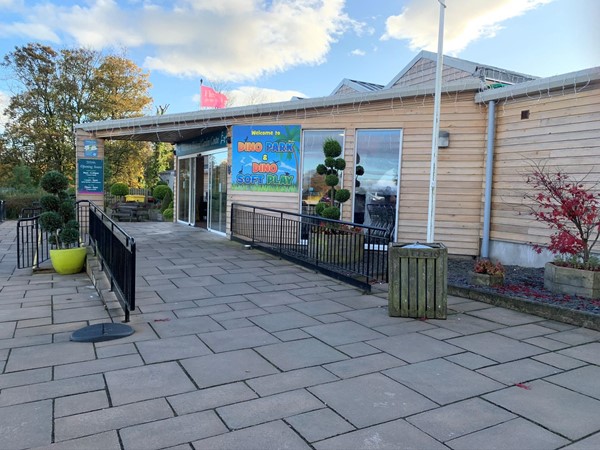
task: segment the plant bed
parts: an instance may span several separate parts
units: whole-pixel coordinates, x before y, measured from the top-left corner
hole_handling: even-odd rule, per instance
[[[510,265],[505,267],[504,285],[498,287],[473,285],[469,279],[469,273],[473,269],[473,259],[448,258],[448,294],[455,295],[530,313],[554,320],[594,329],[600,330],[600,299],[591,299],[578,296],[554,293],[544,287],[544,268],[532,268]]]

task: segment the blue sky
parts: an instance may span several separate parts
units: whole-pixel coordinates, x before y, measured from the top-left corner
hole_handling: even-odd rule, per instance
[[[228,94],[233,106],[287,100],[292,96],[317,97],[330,94],[343,78],[386,84],[422,49],[437,51],[439,4],[437,0],[95,0],[80,1],[59,0],[0,0],[0,55],[31,42],[39,42],[56,48],[82,46],[110,52],[126,51],[126,55],[150,73],[154,105],[169,105],[168,114],[198,110],[200,80]],[[551,76],[600,65],[600,0],[446,0],[444,54],[537,76]],[[10,80],[4,71],[0,76],[0,108],[10,94]]]

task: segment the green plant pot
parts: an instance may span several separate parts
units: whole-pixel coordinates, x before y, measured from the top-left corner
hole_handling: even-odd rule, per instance
[[[76,247],[78,248],[64,249],[56,249],[50,250],[50,258],[55,271],[59,274],[64,275],[78,273],[82,271],[86,260],[87,251],[87,247]]]

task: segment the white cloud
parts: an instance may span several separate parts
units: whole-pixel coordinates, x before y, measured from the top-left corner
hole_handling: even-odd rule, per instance
[[[350,54],[356,56],[362,56],[366,55],[366,52],[360,49],[355,49],[350,52]]]
[[[243,86],[236,89],[221,91],[228,97],[228,107],[235,107],[268,103],[288,101],[293,97],[299,97],[304,98],[306,95],[298,91],[288,90],[279,90],[249,86]],[[201,95],[197,94],[192,97],[195,104],[199,105]]]
[[[446,1],[444,32],[444,53],[455,55],[465,49],[470,43],[479,39],[492,37],[502,28],[501,24],[508,19],[519,16],[541,5],[549,3],[554,0],[472,0],[450,1]],[[434,1],[411,0],[399,15],[387,17],[386,26],[386,31],[381,40],[392,39],[409,40],[409,46],[412,51],[423,50],[437,51],[437,45],[439,22],[439,3]]]
[[[115,0],[91,0],[72,6],[44,3],[29,6],[19,24],[0,24],[8,33],[21,35],[29,31],[29,38],[56,41],[58,35],[65,42],[98,49],[123,46],[133,49],[143,46],[148,55],[144,63],[146,68],[174,75],[198,76],[232,82],[255,79],[261,76],[282,72],[295,66],[323,63],[331,47],[342,34],[351,30],[357,34],[370,31],[361,23],[350,19],[344,11],[345,0],[179,0],[171,3],[155,1],[119,3]]]

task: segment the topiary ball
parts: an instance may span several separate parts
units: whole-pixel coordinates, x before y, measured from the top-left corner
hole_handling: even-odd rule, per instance
[[[335,158],[335,162],[334,166],[336,170],[338,170],[342,171],[345,169],[346,165],[346,161],[342,158],[337,158],[336,160]]]
[[[125,196],[129,194],[129,188],[127,184],[118,182],[113,184],[110,189],[110,193],[111,195],[120,197]]]
[[[320,216],[321,215],[323,210],[328,206],[326,203],[320,202],[316,204],[315,209],[315,213]]]
[[[335,220],[339,220],[341,213],[340,214],[340,209],[334,206],[326,206],[328,207],[324,208],[320,215],[324,218],[329,219]]]
[[[64,246],[69,246],[73,244],[78,243],[79,239],[79,232],[77,228],[63,228],[59,234],[59,238]]]
[[[327,138],[323,145],[323,151],[325,156],[335,158],[339,157],[342,153],[342,148],[339,142],[332,138]]]
[[[325,177],[325,184],[332,187],[337,186],[339,183],[339,177],[335,174],[330,174]]]
[[[58,212],[60,208],[60,201],[58,197],[54,195],[45,195],[40,198],[40,205],[44,211],[54,211]]]
[[[324,165],[329,168],[334,168],[336,164],[336,159],[332,157],[326,157],[324,161]]]
[[[51,233],[53,233],[60,229],[63,225],[63,220],[59,213],[54,211],[48,211],[41,214],[39,220],[40,226],[42,230]]]
[[[317,174],[321,175],[325,175],[327,172],[327,167],[323,164],[318,164],[316,170]]]
[[[61,172],[55,171],[49,171],[42,177],[40,181],[40,185],[46,192],[57,195],[58,193],[66,190],[68,186],[68,180]]]
[[[346,189],[341,189],[335,192],[335,200],[340,203],[343,203],[347,201],[350,197],[350,191]]]
[[[153,197],[154,197],[159,200],[162,201],[167,193],[168,192],[170,192],[172,196],[172,192],[169,186],[165,185],[156,185],[152,192]]]

